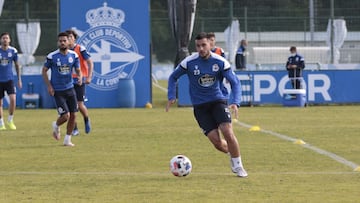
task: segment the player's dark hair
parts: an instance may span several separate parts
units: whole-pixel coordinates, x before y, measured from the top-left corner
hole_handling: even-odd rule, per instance
[[[207,37],[210,38],[214,37],[215,39],[215,33],[213,32],[209,32],[208,34],[207,32]]]
[[[291,46],[290,49],[290,51],[296,51],[296,47],[295,46]]]
[[[9,32],[3,32],[2,34],[1,32],[0,38],[5,35],[6,35],[10,36]]]
[[[65,31],[68,35],[72,34],[76,40],[78,37],[77,33],[73,30],[71,29]]]
[[[195,39],[196,40],[200,40],[206,38],[208,38],[208,34],[204,32],[200,32],[199,35],[198,33]]]
[[[62,36],[68,37],[69,36],[68,33],[64,32],[60,32],[58,35],[58,37],[64,37]]]

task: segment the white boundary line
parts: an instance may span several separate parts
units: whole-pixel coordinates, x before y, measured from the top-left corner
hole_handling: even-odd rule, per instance
[[[360,165],[357,164],[353,162],[349,161],[342,157],[333,153],[322,149],[312,145],[306,143],[300,145],[302,146],[313,151],[326,156],[340,163],[350,167],[355,171],[359,171],[360,169]],[[293,138],[286,135],[285,135],[271,131],[262,129],[260,129],[260,133],[261,132],[272,135],[281,139],[292,142],[296,142],[298,139]],[[238,121],[237,120],[237,124],[246,128],[251,128],[252,126],[248,124]],[[157,87],[165,92],[167,92],[167,89],[163,87],[158,84],[153,82],[153,85]]]
[[[300,145],[302,146],[313,151],[326,156],[340,163],[350,167],[355,171],[358,171],[360,167],[359,165],[353,162],[349,161],[344,158],[333,153],[319,148],[315,146],[306,143]],[[263,129],[262,130],[261,127],[259,131],[279,138],[284,140],[292,142],[296,142],[298,139],[293,138],[286,135]],[[237,122],[233,122],[243,127],[248,128],[250,128],[253,127],[248,124],[238,121]]]
[[[165,92],[168,92],[167,88],[165,88],[158,84],[154,82],[152,84],[156,87],[160,89]]]
[[[0,176],[24,175],[99,175],[122,176],[172,176],[171,172],[126,172],[108,172],[102,171],[92,172],[86,171],[80,172],[69,171],[59,172],[41,171],[43,172],[37,171],[0,171]],[[296,172],[276,172],[270,171],[268,172],[252,172],[251,175],[270,175],[268,174],[275,175],[349,175],[358,174],[358,172],[330,171],[308,172],[304,172],[300,171]],[[192,174],[201,175],[225,175],[223,176],[234,175],[231,172],[225,173],[198,172],[194,171],[193,170]]]

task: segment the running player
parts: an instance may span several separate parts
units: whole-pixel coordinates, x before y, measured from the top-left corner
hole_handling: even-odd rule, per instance
[[[246,177],[248,175],[244,168],[242,163],[238,141],[233,131],[231,120],[231,114],[230,109],[232,109],[236,118],[238,113],[238,107],[240,103],[241,91],[241,86],[239,81],[235,74],[231,69],[229,62],[224,58],[210,51],[210,42],[206,33],[199,33],[195,39],[195,45],[197,52],[187,57],[181,62],[170,76],[168,82],[168,102],[166,108],[167,113],[171,105],[175,103],[176,99],[176,85],[177,81],[182,75],[186,74],[189,79],[189,87],[191,100],[194,108],[194,115],[200,127],[216,149],[224,153],[230,154],[231,170],[240,177]],[[228,108],[227,98],[223,93],[221,89],[221,84],[224,78],[228,80],[231,86],[234,98],[232,103]],[[220,131],[223,135],[224,139],[221,138]]]
[[[78,78],[78,84],[81,85],[82,81],[82,77],[80,69],[78,55],[73,51],[68,49],[69,45],[68,34],[64,32],[58,34],[58,45],[59,49],[48,54],[46,58],[46,61],[42,70],[42,76],[47,87],[48,91],[51,96],[54,96],[58,113],[59,116],[57,120],[52,123],[53,132],[53,136],[56,140],[60,140],[60,126],[66,122],[67,122],[66,133],[63,144],[66,146],[75,146],[71,141],[72,132],[74,128],[75,122],[75,113],[78,109],[77,110],[77,105],[76,94],[74,88],[72,76],[72,70],[74,69],[77,74]],[[50,81],[46,72],[51,68],[51,81]]]
[[[76,32],[73,30],[68,30],[65,32],[69,34],[70,49],[74,51],[78,54],[79,58],[80,66],[83,78],[83,82],[80,86],[77,81],[77,75],[73,73],[74,83],[74,87],[76,92],[79,110],[83,117],[85,126],[85,133],[90,133],[91,127],[90,121],[88,113],[88,110],[84,103],[85,97],[85,86],[86,84],[90,84],[93,72],[93,63],[90,57],[90,55],[87,51],[85,47],[80,45],[81,44],[76,44],[76,40],[78,36]],[[77,126],[77,122],[75,120],[75,127],[73,133],[75,136],[79,134],[79,131]]]

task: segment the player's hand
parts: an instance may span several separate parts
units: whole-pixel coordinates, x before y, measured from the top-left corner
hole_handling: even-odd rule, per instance
[[[168,112],[170,108],[171,105],[175,103],[176,100],[174,98],[173,100],[169,100],[167,103],[166,108],[166,112]]]
[[[50,84],[48,87],[48,93],[52,96],[54,96],[54,92],[55,92],[52,86]]]
[[[90,84],[91,82],[91,78],[89,77],[87,77],[85,81],[85,84]]]
[[[82,84],[82,77],[78,77],[78,81],[77,82],[80,87]]]
[[[19,89],[22,89],[22,81],[20,80],[18,80],[18,84],[17,84]]]
[[[230,107],[230,110],[233,115],[234,115],[234,119],[238,119],[238,106],[236,104],[232,104],[228,107]]]

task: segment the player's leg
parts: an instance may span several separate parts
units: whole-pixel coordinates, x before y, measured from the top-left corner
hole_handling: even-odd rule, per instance
[[[233,157],[239,157],[240,155],[240,151],[238,142],[236,137],[233,132],[232,125],[231,123],[221,123],[219,126],[219,128],[225,139],[228,146],[228,150],[232,158]]]
[[[238,175],[240,177],[247,177],[248,175],[245,169],[244,169],[240,153],[240,149],[237,138],[236,137],[233,131],[231,123],[222,123],[218,126],[223,135],[228,145],[228,149],[230,154],[230,159],[231,167],[232,171]]]
[[[3,112],[3,99],[5,95],[4,94],[4,83],[0,82],[0,130],[6,130],[5,123],[4,125]]]
[[[78,101],[79,110],[83,117],[85,126],[85,133],[89,133],[91,131],[91,127],[90,120],[88,114],[88,110],[84,103],[84,101]]]
[[[8,111],[9,111],[8,119],[7,123],[10,129],[15,130],[16,130],[16,127],[14,123],[13,118],[16,106],[16,95],[14,92],[13,94],[9,94],[9,98],[10,102]]]
[[[226,141],[228,149],[230,156],[231,169],[235,174],[236,172],[239,177],[244,177],[248,176],[243,166],[240,154],[240,149],[237,138],[236,137],[233,130],[231,122],[231,114],[229,109],[226,103],[219,102],[219,103],[214,104],[213,111],[213,113],[214,117],[219,124],[219,129],[223,135],[223,136]]]
[[[80,110],[80,103],[79,105],[80,101],[84,100],[83,99],[83,96],[81,94],[81,89],[79,85],[78,84],[74,84],[74,88],[76,93],[76,97],[78,102],[79,108]],[[73,136],[76,136],[80,134],[80,132],[79,132],[76,119],[75,118],[75,123],[73,132],[72,133]]]
[[[76,116],[75,111],[76,113],[78,111],[77,107],[77,103],[76,94],[74,89],[71,89],[67,91],[67,98],[66,102],[69,112],[69,119],[67,123],[67,131],[64,140],[64,146],[75,146],[71,141],[71,136],[74,129]]]
[[[7,82],[5,88],[10,100],[9,105],[8,111],[9,111],[8,119],[7,123],[8,127],[12,130],[16,130],[16,127],[13,121],[14,112],[16,107],[16,95],[15,88],[14,84],[12,80],[11,80]]]
[[[6,130],[6,129],[3,118],[3,97],[1,97],[0,102],[0,130]]]
[[[228,153],[229,151],[227,143],[224,139],[222,139],[217,128],[212,130],[208,133],[207,132],[207,136],[210,141],[214,146],[217,150],[222,151],[220,152]]]
[[[226,153],[228,152],[226,140],[221,139],[218,129],[218,127],[215,121],[212,116],[211,111],[211,105],[207,104],[204,104],[199,106],[194,106],[194,115],[199,125],[203,132],[208,138],[215,148],[220,151]]]
[[[78,102],[78,106],[79,110],[83,117],[85,126],[85,133],[89,133],[91,129],[90,119],[89,118],[88,114],[88,110],[84,103],[85,93],[85,84],[80,85],[82,86],[76,85],[74,86],[76,94],[76,97]],[[75,120],[75,125],[73,133],[73,135],[78,135],[79,133],[76,122]]]
[[[61,139],[60,138],[60,126],[66,122],[69,119],[70,115],[69,116],[69,111],[66,104],[66,96],[64,93],[64,91],[55,91],[54,97],[58,116],[57,120],[52,122],[53,133],[53,137],[57,140]]]

